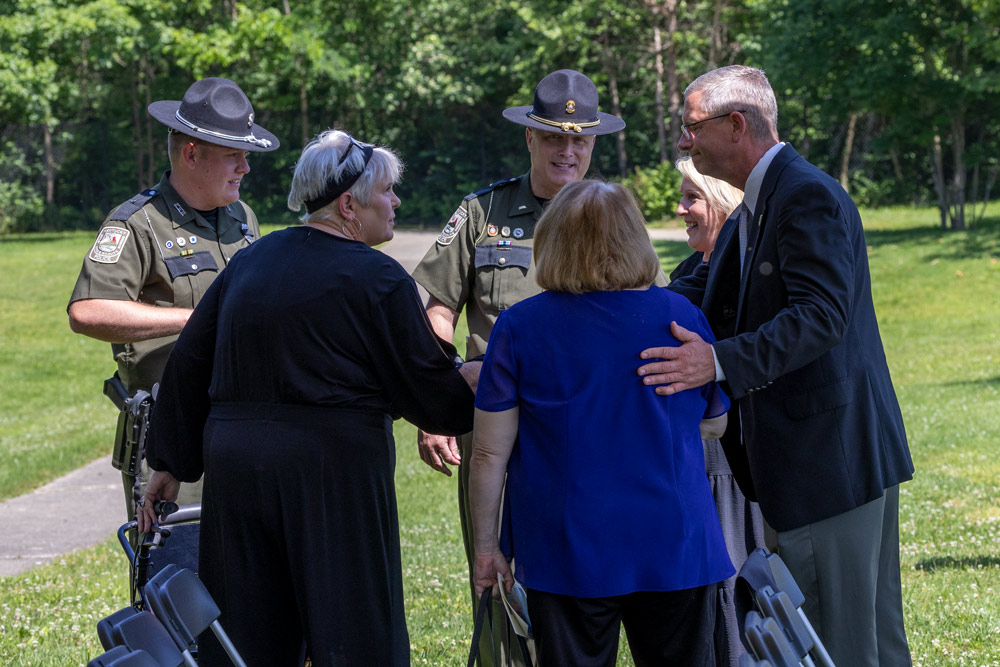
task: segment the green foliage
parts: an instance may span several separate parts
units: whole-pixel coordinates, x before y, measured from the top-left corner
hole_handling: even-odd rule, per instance
[[[680,198],[679,192],[681,179],[680,172],[669,162],[663,162],[647,168],[635,167],[629,178],[624,180],[623,184],[630,188],[635,195],[644,217],[650,222],[655,222],[674,217],[676,208]]]
[[[32,221],[40,218],[43,212],[43,196],[36,183],[39,172],[37,160],[32,159],[11,141],[3,141],[0,145],[0,173],[6,176],[0,183],[0,235],[32,228]]]

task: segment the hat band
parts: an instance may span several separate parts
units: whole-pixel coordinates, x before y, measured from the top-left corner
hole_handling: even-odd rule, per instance
[[[212,131],[201,128],[192,123],[181,116],[178,109],[175,113],[176,119],[184,125],[199,134],[207,135],[215,138],[227,140],[244,142],[264,148],[270,147],[272,143],[269,139],[259,138],[255,137],[252,133],[244,136],[231,135]]]
[[[527,116],[536,121],[551,126],[560,128],[563,132],[568,132],[572,131],[579,134],[583,129],[600,125],[600,120],[579,123],[571,122],[562,122],[554,121],[540,117],[528,112]]]

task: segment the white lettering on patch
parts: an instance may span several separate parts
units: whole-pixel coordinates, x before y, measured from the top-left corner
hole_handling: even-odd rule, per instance
[[[103,228],[99,232],[98,237],[92,249],[89,254],[89,258],[94,261],[101,263],[116,263],[119,259],[123,251],[126,242],[130,234],[129,230],[119,227],[108,226]]]
[[[446,225],[437,239],[437,243],[441,245],[450,245],[468,218],[468,210],[463,206],[459,206]]]

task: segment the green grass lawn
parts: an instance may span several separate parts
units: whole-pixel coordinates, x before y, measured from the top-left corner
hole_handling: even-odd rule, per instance
[[[919,667],[1000,665],[1000,464],[995,452],[1000,423],[1000,293],[1000,205],[994,205],[986,221],[973,230],[957,233],[939,232],[935,210],[898,208],[864,212],[877,312],[917,471],[914,480],[901,487],[901,549],[905,610],[914,663]],[[100,386],[113,367],[108,345],[71,334],[66,323],[65,306],[83,256],[94,238],[90,233],[0,239],[0,458],[0,499],[24,492],[108,452],[114,413]],[[457,518],[455,481],[429,469],[416,457],[414,428],[398,421],[396,431],[399,460],[396,473],[403,549],[403,564],[413,665],[464,665],[471,626],[466,571]],[[126,564],[116,545],[109,541],[21,575],[4,578],[0,590],[0,665],[79,665],[101,651],[93,628],[97,620],[127,603]],[[668,271],[689,251],[682,243],[659,242],[656,247]],[[632,664],[623,656],[618,665]]]

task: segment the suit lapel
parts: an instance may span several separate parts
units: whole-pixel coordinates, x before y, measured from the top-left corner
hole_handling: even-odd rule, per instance
[[[715,249],[709,261],[709,275],[706,286],[705,300],[702,305],[717,338],[721,339],[734,335],[733,324],[736,316],[737,294],[739,275],[739,256],[738,219],[735,214],[726,220],[717,238]]]
[[[780,174],[788,164],[798,156],[797,152],[787,143],[773,159],[764,176],[757,199],[756,207],[751,216],[748,228],[748,244],[749,252],[744,264],[740,282],[736,321],[737,331],[743,325],[744,303],[752,276],[751,268],[755,265],[760,243],[767,220],[768,204],[776,190]]]

